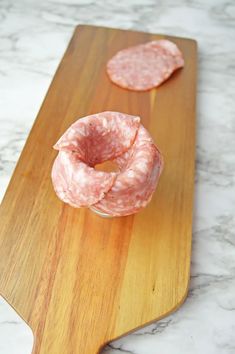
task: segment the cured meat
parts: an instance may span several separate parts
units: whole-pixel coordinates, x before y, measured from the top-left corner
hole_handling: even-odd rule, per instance
[[[115,159],[115,160],[121,171],[118,175],[111,189],[94,207],[97,210],[112,215],[119,216],[132,214],[137,212],[148,204],[154,192],[163,167],[163,160],[161,154],[154,144],[152,139],[144,127],[140,126],[135,142],[131,148],[123,155]]]
[[[170,77],[175,70],[184,66],[184,60],[182,54],[176,45],[172,41],[161,39],[163,40],[157,40],[125,49],[120,51],[112,58],[111,58],[107,64],[107,72],[111,80],[112,81],[119,86],[132,90],[139,91],[143,91],[151,89],[158,86]]]
[[[92,205],[102,199],[112,186],[116,177],[116,173],[108,173],[100,171],[97,171],[80,160],[77,154],[64,151],[60,151],[53,165],[52,172],[52,180],[56,194],[63,201],[75,207],[85,207]]]
[[[52,169],[52,181],[57,196],[63,201],[75,207],[92,207],[95,211],[114,216],[128,215],[136,212],[148,204],[155,190],[163,165],[162,157],[148,132],[140,123],[140,118],[116,112],[105,112],[83,118],[74,123],[63,135],[55,145],[59,152]],[[119,172],[105,172],[96,170],[94,165],[111,160],[119,167]]]
[[[55,145],[54,148],[58,150],[68,151],[72,151],[76,152],[81,160],[92,166],[113,159],[124,152],[132,145],[137,133],[140,123],[140,118],[126,114],[117,112],[104,112],[85,117],[78,120],[73,124],[72,124]]]

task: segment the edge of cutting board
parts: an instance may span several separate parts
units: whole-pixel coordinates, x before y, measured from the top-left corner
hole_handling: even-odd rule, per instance
[[[189,281],[190,277],[190,265],[192,242],[192,233],[190,236],[188,247],[188,252],[190,249],[190,253],[188,255],[187,261],[184,261],[187,267],[185,274],[185,280],[180,288],[179,296],[177,295],[178,302],[173,306],[167,305],[166,310],[162,311],[164,314],[160,316],[156,316],[149,321],[145,321],[142,325],[133,326],[131,330],[126,330],[119,335],[121,326],[118,330],[113,330],[114,336],[106,341],[100,346],[99,351],[108,343],[112,340],[120,338],[129,333],[132,333],[138,329],[142,328],[158,320],[167,316],[179,308],[185,300],[188,292]],[[46,106],[48,96],[52,97],[51,90],[52,86],[55,80],[58,80],[57,76],[60,74],[61,69],[65,64],[65,59],[68,60],[68,49],[63,56],[61,61],[57,69],[54,77],[48,89],[42,105],[37,116],[37,118],[41,115],[45,115],[45,112],[42,112],[45,103]],[[2,296],[15,310],[19,315],[30,327],[35,339],[35,329],[33,325],[21,314],[18,307],[14,305],[15,301],[14,290],[10,297],[10,301],[9,299],[3,295]],[[141,32],[132,31],[126,30],[119,30],[117,31],[130,32],[134,34],[145,34],[151,36],[160,37],[182,39],[193,42],[193,46],[197,46],[197,42],[193,39],[169,36],[165,34],[164,35]],[[36,118],[31,129],[17,164],[13,173],[13,176],[20,172],[16,169],[20,164],[22,157],[27,146],[28,140],[31,134],[35,135],[36,124],[38,123]],[[110,30],[110,28],[106,27],[83,25],[78,25],[75,29],[74,34],[71,40],[70,40],[68,48],[71,50],[71,43],[75,42],[74,35],[78,36],[77,31],[83,28],[89,28],[94,27],[98,29],[106,29]],[[187,222],[192,224],[193,209],[191,208],[188,214]],[[4,202],[6,196],[9,189],[11,189],[10,183],[3,199]],[[192,197],[190,197],[193,201],[194,189],[194,184],[192,190]],[[195,168],[195,162],[192,167],[194,168],[193,172],[194,174]],[[166,85],[163,90],[163,92],[165,88],[170,83],[166,83]],[[194,114],[196,118],[195,112],[196,108],[194,110]],[[191,218],[188,217],[191,212]],[[124,322],[123,328],[125,328],[125,324]],[[195,155],[195,148],[194,150],[194,157]],[[117,29],[113,29],[114,31]],[[28,311],[26,308],[26,312]],[[195,129],[194,132],[195,135]],[[25,312],[25,306],[24,309]]]

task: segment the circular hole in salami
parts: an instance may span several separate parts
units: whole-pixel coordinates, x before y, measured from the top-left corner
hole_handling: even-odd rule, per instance
[[[163,158],[149,133],[140,122],[139,117],[117,112],[103,112],[79,119],[69,127],[54,146],[59,152],[54,162],[51,175],[54,188],[57,195],[62,201],[74,207],[90,207],[101,215],[118,216],[130,215],[139,211],[149,203],[154,192],[163,167]],[[111,170],[100,169],[96,167],[111,160]]]
[[[170,77],[175,70],[184,66],[184,61],[183,56],[176,44],[168,40],[162,39],[149,42],[125,49],[122,50],[115,54],[107,63],[107,72],[109,77],[112,82],[123,88],[136,91],[144,91],[149,90],[160,85]]]

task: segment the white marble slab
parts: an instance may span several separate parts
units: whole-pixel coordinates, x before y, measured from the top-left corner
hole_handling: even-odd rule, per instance
[[[235,348],[235,161],[235,43],[235,1],[206,0],[163,1],[147,0],[92,1],[88,0],[43,0],[39,1],[27,0],[0,0],[0,196],[3,196],[15,165],[53,75],[70,38],[75,25],[82,23],[148,31],[195,38],[199,46],[199,62],[196,184],[191,281],[189,295],[185,303],[177,312],[166,318],[107,346],[104,352],[110,354],[123,353],[146,354],[235,354]],[[19,317],[14,315],[2,299],[0,303],[0,354],[28,354],[32,345],[32,336]]]

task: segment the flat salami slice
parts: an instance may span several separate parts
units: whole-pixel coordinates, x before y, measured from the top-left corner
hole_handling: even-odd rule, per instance
[[[157,40],[125,49],[120,51],[112,58],[107,62],[107,72],[111,80],[116,84],[121,87],[136,91],[145,91],[158,86],[170,77],[175,70],[184,66],[184,60],[182,54],[176,45],[172,41],[161,39],[163,40]]]
[[[143,126],[140,126],[136,139],[131,149],[115,160],[121,171],[118,175],[111,189],[94,207],[97,210],[112,215],[119,216],[132,214],[137,212],[148,204],[154,192],[163,167],[163,162],[161,154],[154,144],[151,137]]]
[[[137,133],[140,123],[140,118],[126,114],[117,112],[103,112],[82,118],[73,123],[54,146],[55,149],[59,150],[76,152],[81,160],[85,162],[90,166],[102,163],[111,159],[113,159],[127,150],[133,143]]]
[[[87,165],[79,159],[77,154],[64,151],[60,151],[54,163],[51,176],[55,191],[58,197],[63,201],[75,207],[85,207],[92,205],[102,199],[112,186],[116,177],[116,173],[108,173],[100,171],[97,171],[93,168]]]

